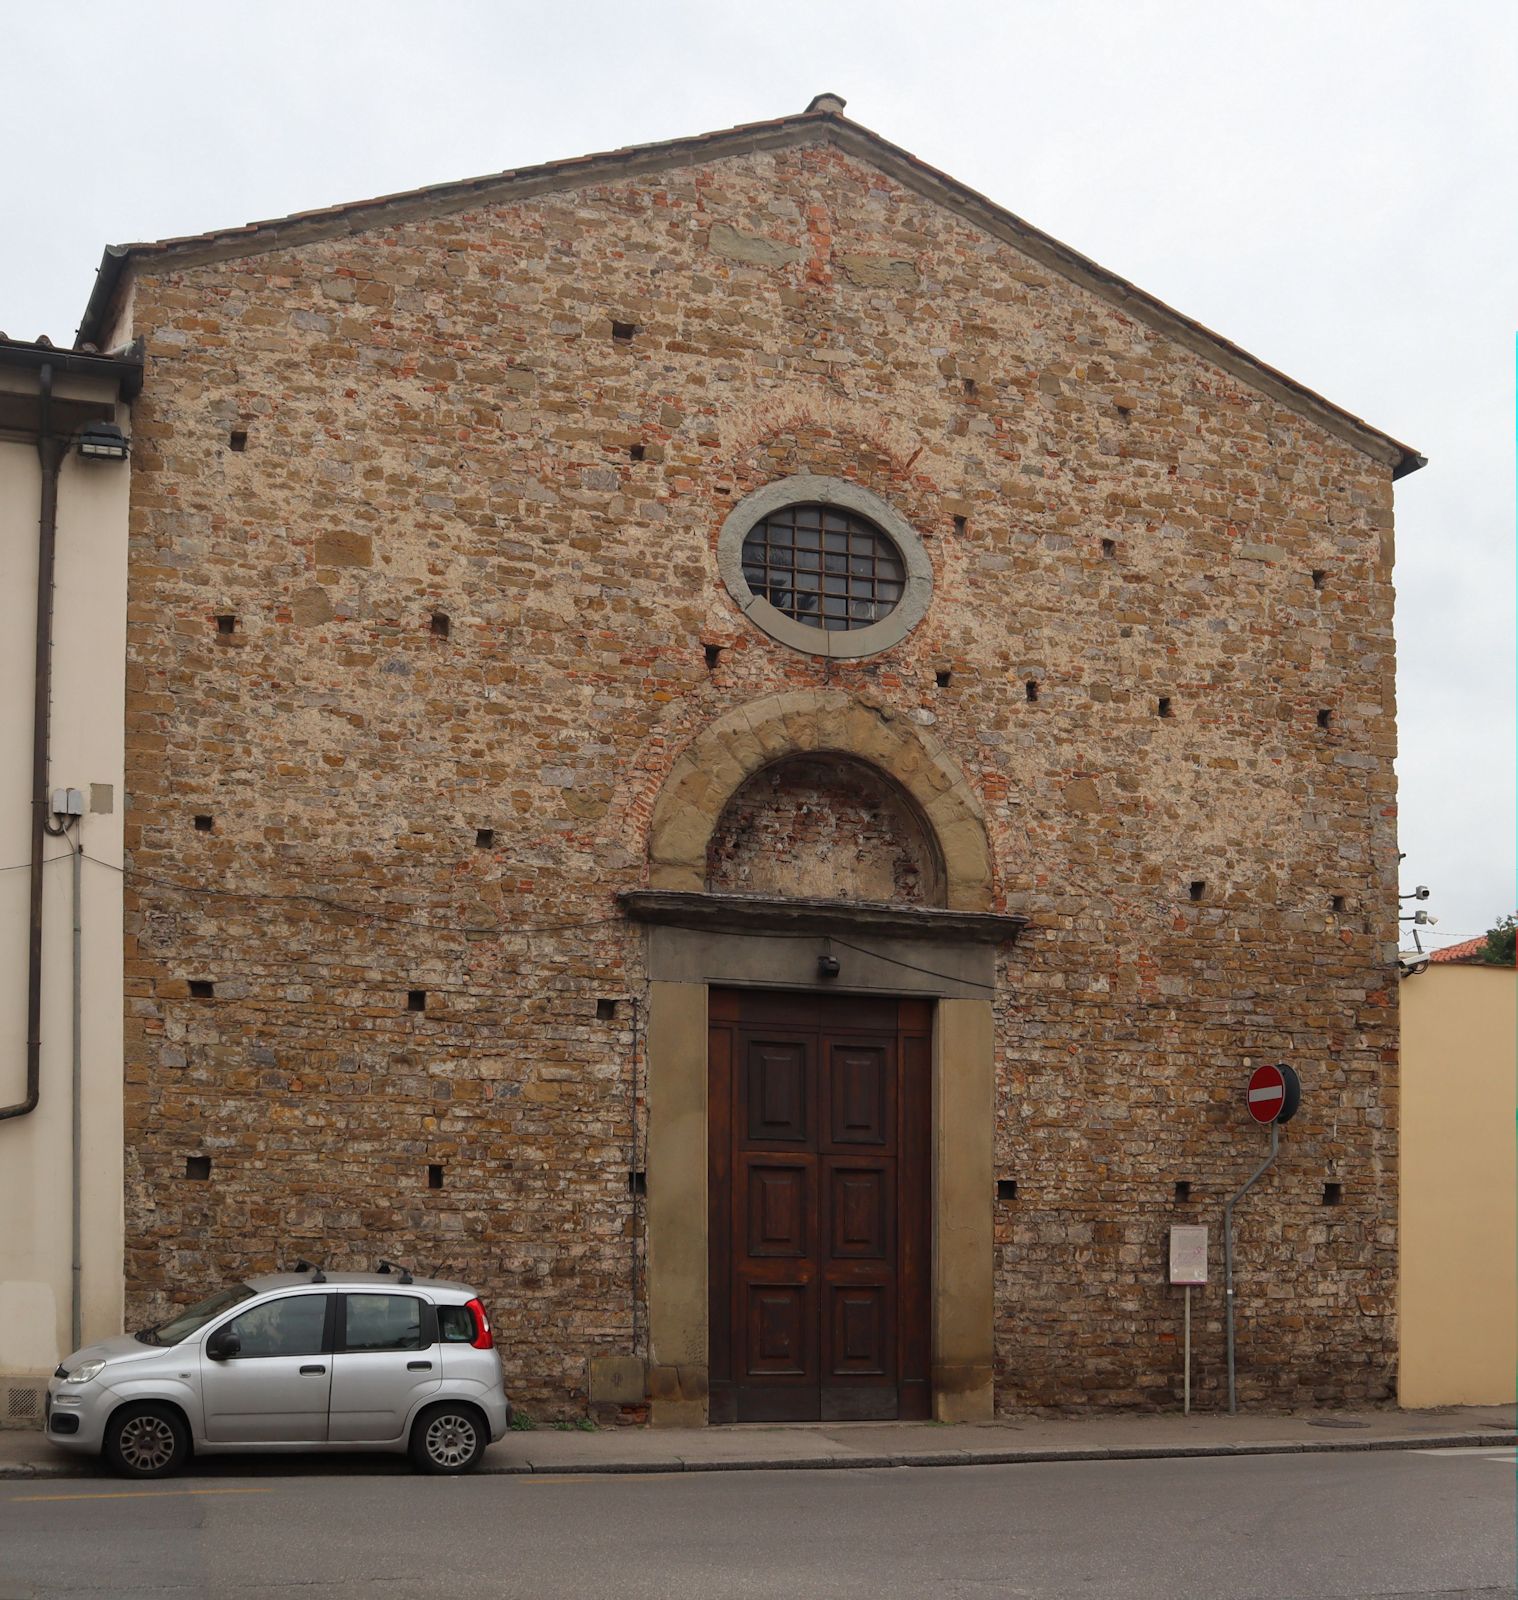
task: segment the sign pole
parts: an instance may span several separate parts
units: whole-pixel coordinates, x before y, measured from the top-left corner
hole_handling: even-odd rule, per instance
[[[1249,1115],[1257,1124],[1269,1124],[1271,1131],[1270,1154],[1224,1207],[1225,1284],[1227,1350],[1228,1408],[1230,1416],[1236,1414],[1235,1329],[1235,1293],[1233,1281],[1233,1209],[1277,1158],[1280,1125],[1291,1120],[1301,1105],[1301,1081],[1294,1068],[1283,1062],[1258,1066],[1250,1076],[1246,1092],[1246,1106]]]
[[[1185,1289],[1184,1338],[1184,1415],[1189,1416],[1191,1392],[1191,1284],[1186,1284]]]
[[[1236,1205],[1276,1159],[1279,1140],[1279,1128],[1277,1122],[1272,1122],[1270,1152],[1266,1159],[1225,1206],[1224,1215],[1226,1331],[1227,1339],[1228,1408],[1230,1416],[1237,1413],[1235,1371],[1235,1293],[1233,1283],[1233,1212]]]
[[[1183,1398],[1184,1414],[1189,1416],[1191,1393],[1191,1294],[1193,1286],[1206,1286],[1208,1281],[1207,1248],[1207,1230],[1205,1226],[1174,1224],[1170,1229],[1169,1283],[1173,1286],[1184,1286],[1184,1321]]]

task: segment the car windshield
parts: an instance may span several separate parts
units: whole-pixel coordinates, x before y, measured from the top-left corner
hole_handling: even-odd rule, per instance
[[[185,1309],[169,1320],[138,1332],[137,1337],[147,1343],[169,1346],[177,1344],[195,1333],[213,1318],[233,1306],[253,1296],[255,1291],[246,1284],[236,1284],[228,1287],[209,1297]]]

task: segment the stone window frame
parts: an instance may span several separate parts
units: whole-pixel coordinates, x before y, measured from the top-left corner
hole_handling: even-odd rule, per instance
[[[725,519],[718,538],[717,559],[720,578],[744,615],[769,637],[803,654],[840,659],[855,659],[879,653],[903,641],[924,617],[932,596],[932,564],[922,540],[906,519],[882,498],[859,484],[827,476],[800,474],[773,481],[739,500]],[[901,599],[889,615],[862,628],[829,632],[790,618],[752,590],[743,573],[742,550],[747,535],[764,518],[790,505],[820,504],[848,511],[871,522],[894,544],[901,556],[907,577]]]

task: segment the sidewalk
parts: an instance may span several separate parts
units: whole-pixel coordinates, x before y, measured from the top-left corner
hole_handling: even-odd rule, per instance
[[[620,1429],[560,1431],[550,1426],[510,1434],[487,1452],[481,1470],[486,1473],[650,1473],[692,1471],[917,1467],[1036,1462],[1518,1445],[1513,1407],[1466,1407],[1424,1411],[1372,1410],[1263,1415],[1101,1415],[1077,1419],[1022,1418],[983,1424],[886,1423],[743,1425],[687,1430]],[[71,1456],[49,1445],[39,1432],[0,1430],[0,1479],[95,1475],[104,1470],[98,1461]],[[327,1472],[370,1473],[406,1470],[404,1461],[392,1455],[218,1456],[218,1470],[267,1470],[276,1463],[282,1473]]]

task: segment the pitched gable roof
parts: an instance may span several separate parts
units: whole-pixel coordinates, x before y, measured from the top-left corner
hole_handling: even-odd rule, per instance
[[[382,196],[197,235],[107,247],[75,341],[80,344],[97,340],[125,270],[168,270],[281,249],[421,217],[444,214],[495,201],[516,201],[536,194],[645,174],[674,166],[808,144],[829,143],[871,165],[1112,304],[1144,324],[1303,415],[1387,465],[1396,479],[1427,464],[1417,451],[1342,408],[942,172],[842,114],[843,100],[820,94],[803,113],[704,134],[636,146]]]

